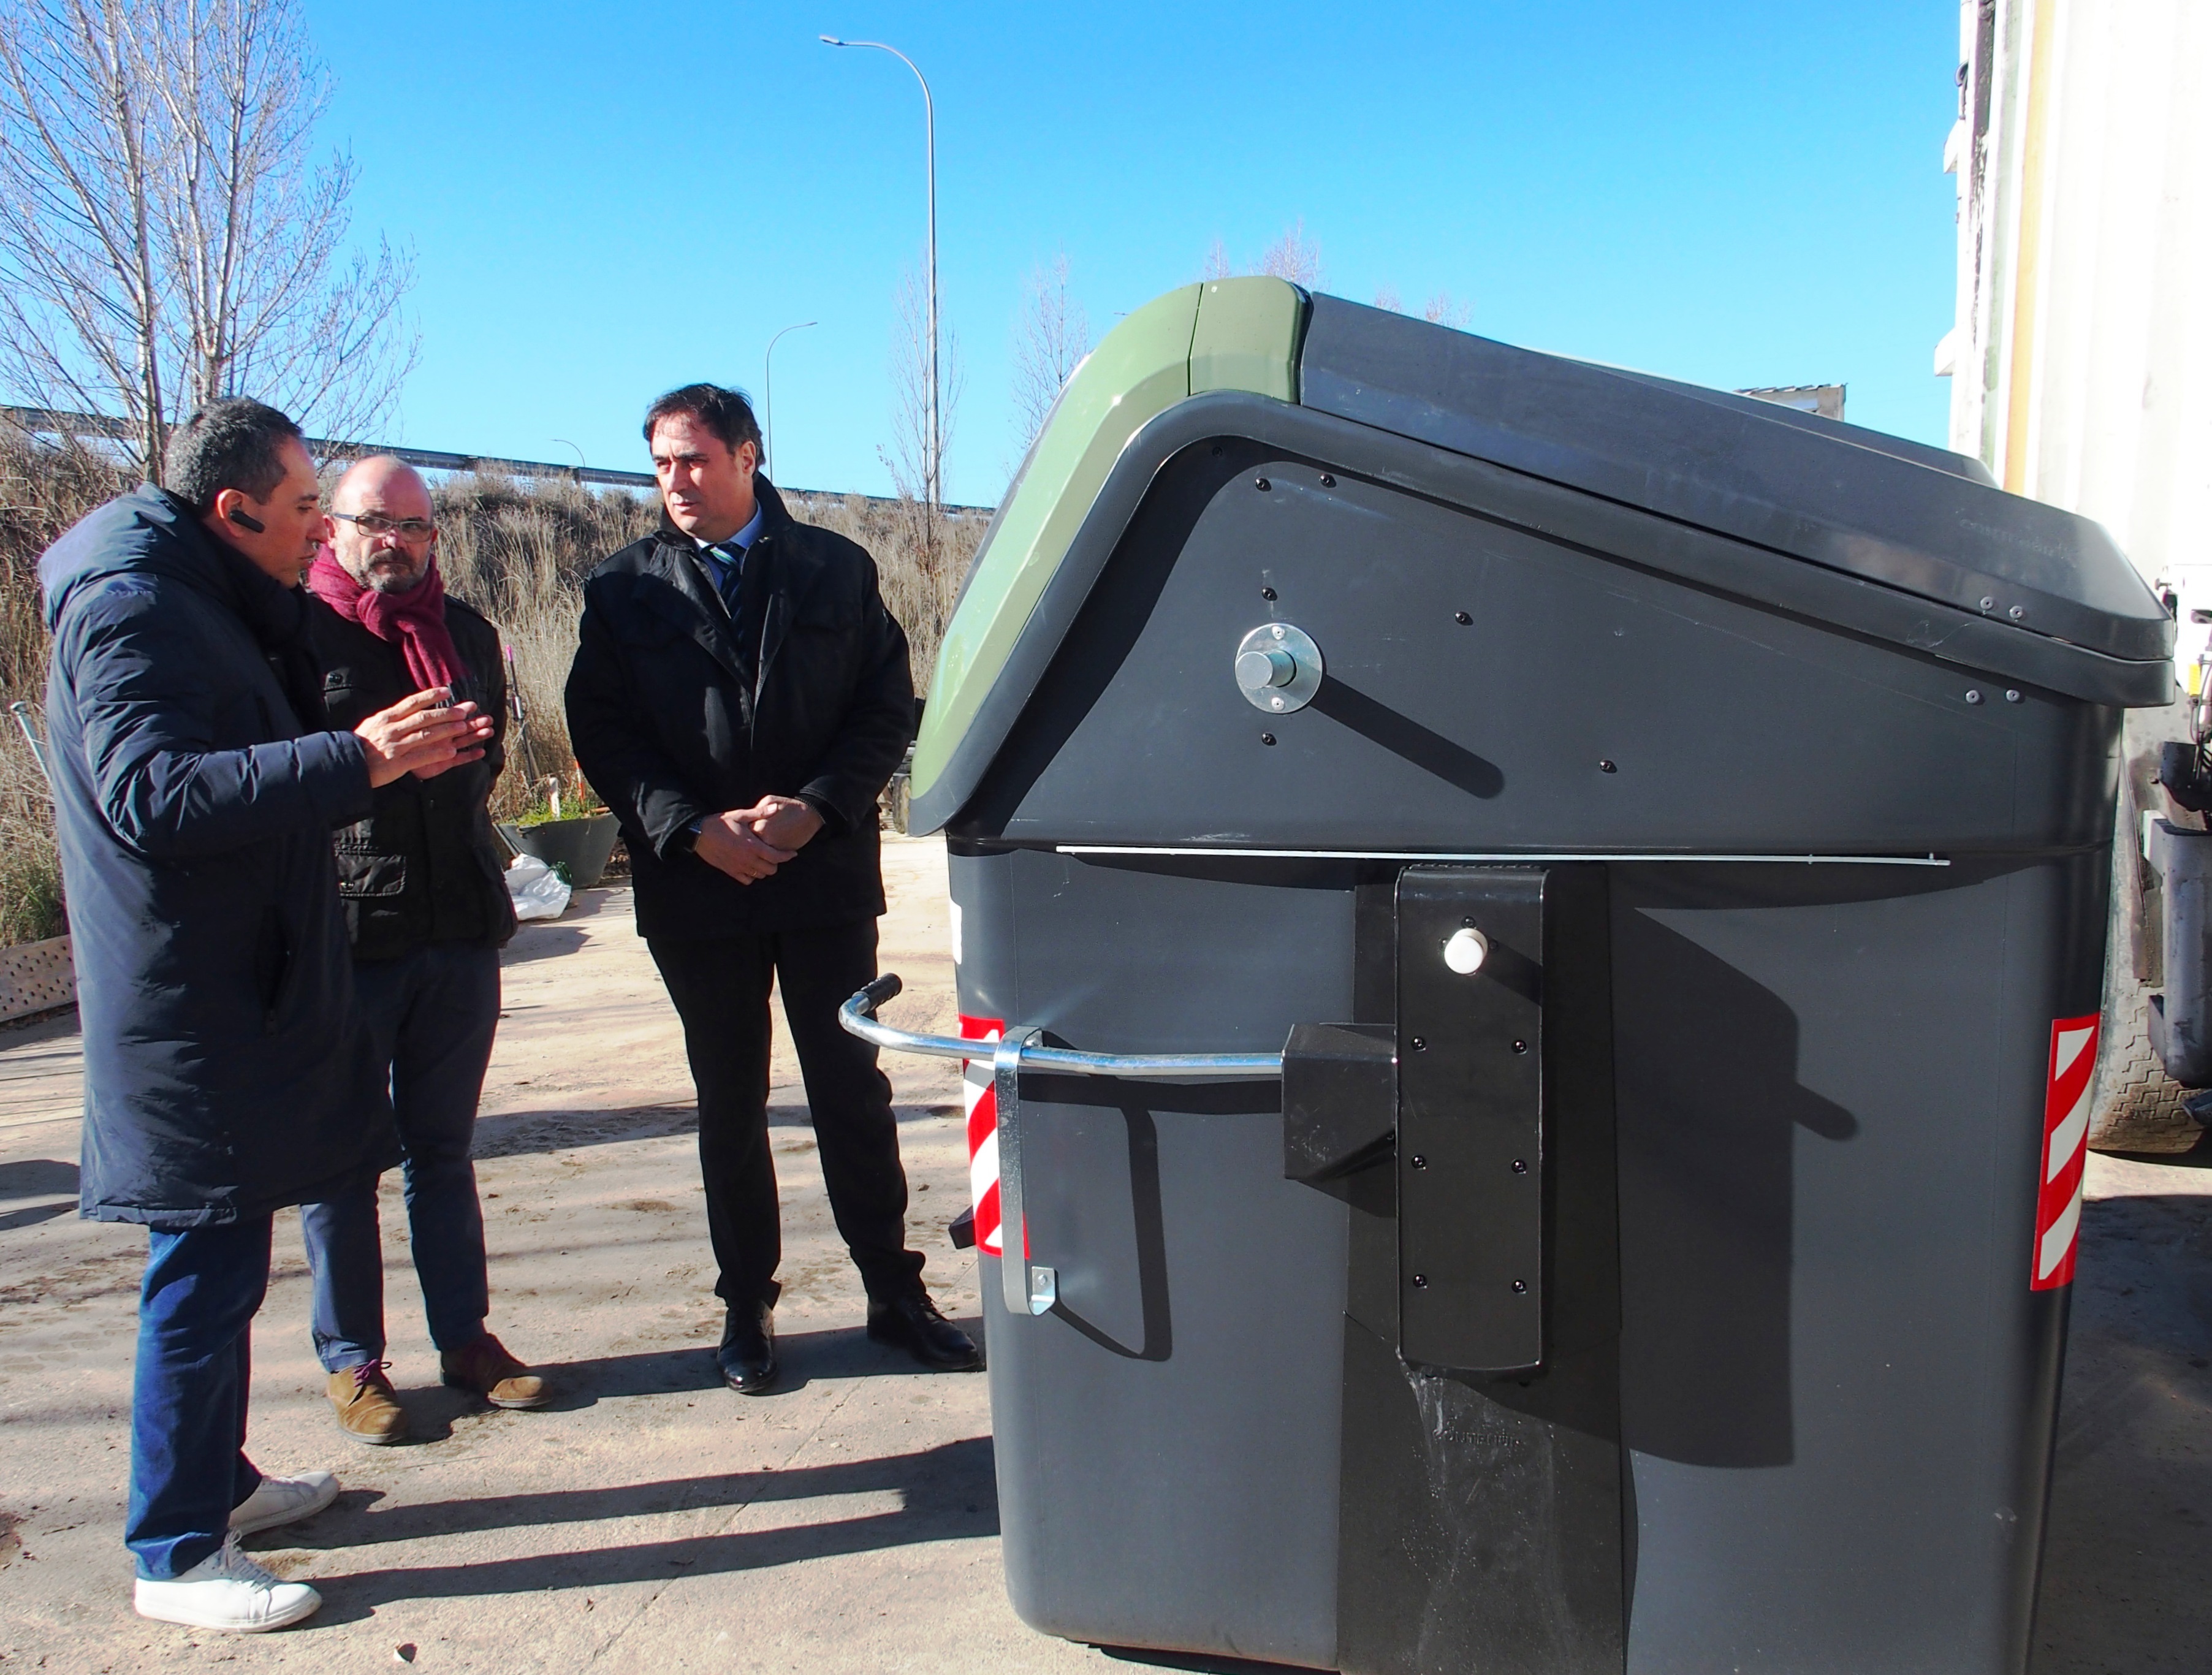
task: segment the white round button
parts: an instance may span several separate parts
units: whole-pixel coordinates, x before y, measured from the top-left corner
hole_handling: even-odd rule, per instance
[[[1480,969],[1486,958],[1488,945],[1486,939],[1479,931],[1470,927],[1456,931],[1443,944],[1443,958],[1449,968],[1457,974],[1472,974]]]

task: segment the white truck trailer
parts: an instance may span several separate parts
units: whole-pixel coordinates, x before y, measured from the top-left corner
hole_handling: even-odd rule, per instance
[[[2148,858],[2147,831],[2154,818],[2195,825],[2157,784],[2160,744],[2198,736],[2212,627],[2212,222],[2205,192],[2212,171],[2212,5],[2172,0],[1962,0],[1958,116],[1943,155],[1959,185],[1956,322],[1936,349],[1935,372],[1952,378],[1949,446],[1981,459],[2003,488],[2097,519],[2178,616],[2176,703],[2127,713],[2101,1052],[2091,1143],[2105,1150],[2177,1151],[2193,1146],[2201,1133],[2146,1039],[2147,1003],[2165,980],[2161,884]]]

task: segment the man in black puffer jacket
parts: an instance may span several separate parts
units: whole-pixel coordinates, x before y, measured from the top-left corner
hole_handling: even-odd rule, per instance
[[[320,1603],[312,1587],[279,1580],[236,1548],[236,1537],[319,1511],[337,1491],[330,1474],[266,1478],[245,1456],[252,1320],[266,1288],[273,1213],[397,1156],[388,1098],[353,1008],[351,970],[333,871],[331,830],[368,812],[373,787],[475,758],[490,725],[441,692],[419,693],[344,733],[325,732],[300,574],[321,530],[317,476],[296,426],[260,403],[212,403],[171,439],[171,492],[148,486],[98,508],[54,544],[39,567],[53,650],[46,700],[58,826],[76,971],[85,1063],[82,1213],[150,1229],[136,1365],[126,1540],[137,1559],[140,1613],[206,1628],[253,1630],[301,1620]]]
[[[981,1364],[974,1343],[939,1314],[920,1280],[922,1257],[904,1246],[906,1191],[888,1084],[870,1047],[839,1029],[837,1006],[876,975],[877,918],[884,912],[876,801],[913,735],[913,699],[905,635],[880,598],[873,561],[852,541],[793,520],[757,466],[761,433],[741,392],[695,384],[656,401],[644,425],[671,526],[611,555],[591,576],[566,698],[572,739],[583,772],[619,817],[634,870],[637,920],[682,1019],[699,1102],[699,1142],[712,1241],[727,1313],[717,1362],[727,1384],[747,1395],[770,1388],[777,1374],[771,1320],[781,1249],[775,1176],[767,1135],[770,982],[777,985],[802,1070],[830,1206],[868,1295],[867,1331],[934,1367],[965,1370]]]
[[[393,457],[360,460],[336,484],[325,527],[330,544],[309,569],[311,633],[322,671],[325,725],[343,730],[425,685],[445,685],[474,700],[495,727],[484,759],[430,779],[404,778],[377,791],[368,816],[340,832],[337,844],[339,884],[352,943],[359,1009],[389,1076],[404,1163],[410,1246],[443,1381],[507,1410],[543,1406],[552,1393],[485,1328],[489,1305],[484,1231],[471,1159],[472,1131],[500,1012],[499,950],[516,926],[487,804],[502,765],[506,690],[498,633],[487,619],[444,590],[431,496],[417,472]],[[381,1446],[405,1440],[407,1422],[387,1375],[377,1181],[364,1173],[335,1194],[302,1206],[302,1230],[314,1277],[313,1340],[340,1429],[360,1441]]]

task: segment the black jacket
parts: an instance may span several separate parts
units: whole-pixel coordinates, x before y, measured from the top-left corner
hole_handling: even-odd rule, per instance
[[[356,958],[386,961],[433,943],[499,946],[513,937],[515,919],[487,804],[503,762],[507,689],[497,630],[483,615],[448,595],[445,610],[447,626],[468,673],[456,696],[472,700],[494,719],[495,735],[483,759],[422,780],[410,774],[374,792],[370,815],[337,834],[338,884]],[[399,646],[380,638],[311,595],[309,609],[313,644],[323,672],[323,725],[344,732],[416,690]]]
[[[766,478],[755,476],[763,525],[746,558],[747,587],[758,588],[758,658],[742,647],[690,537],[668,529],[615,553],[591,575],[566,696],[571,739],[585,775],[620,819],[633,865],[638,925],[645,937],[673,939],[757,933],[842,923],[884,913],[876,801],[914,733],[913,696],[905,634],[881,602],[874,562],[861,547],[828,531],[793,522]],[[708,814],[750,806],[768,793],[803,797],[825,813],[825,828],[771,877],[743,885],[689,853],[688,825]]]
[[[351,962],[336,889],[331,830],[368,812],[370,791],[362,741],[299,716],[315,697],[303,592],[283,588],[205,531],[189,507],[149,486],[99,507],[54,544],[39,566],[53,647],[47,695],[52,768],[86,1056],[81,1204],[87,1217],[174,1229],[226,1223],[317,1197],[357,1170],[389,1166],[398,1156],[386,1083],[355,1012]]]

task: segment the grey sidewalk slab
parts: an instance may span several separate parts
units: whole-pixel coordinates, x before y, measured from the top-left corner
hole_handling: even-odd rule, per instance
[[[781,1056],[772,1071],[772,1131],[787,1211],[782,1389],[741,1399],[715,1383],[709,1353],[718,1331],[679,1034],[617,890],[587,893],[568,919],[524,930],[506,962],[507,1010],[477,1147],[494,1271],[495,1330],[562,1379],[562,1398],[542,1413],[495,1413],[437,1385],[392,1182],[384,1195],[392,1358],[418,1440],[384,1451],[352,1445],[332,1428],[309,1344],[296,1217],[279,1217],[276,1277],[257,1328],[252,1453],[269,1469],[334,1468],[347,1489],[328,1514],[249,1543],[267,1562],[323,1589],[325,1610],[300,1629],[265,1637],[198,1635],[133,1617],[120,1532],[140,1233],[75,1219],[76,1041],[67,1021],[0,1035],[0,1668],[132,1672],[222,1660],[236,1668],[391,1669],[402,1646],[419,1670],[1109,1671],[1133,1666],[1027,1630],[1005,1601],[983,1378],[928,1375],[864,1338],[862,1291],[830,1229],[793,1062]],[[2199,1669],[2212,1628],[2212,1171],[2197,1163],[2093,1160],[2035,1660],[2036,1675]],[[942,1229],[966,1203],[965,1143],[951,1065],[894,1061],[915,1236],[946,1312],[973,1322],[977,1276]],[[911,1027],[949,1031],[953,1016],[939,845],[890,843],[884,964],[908,980],[892,1017]]]

